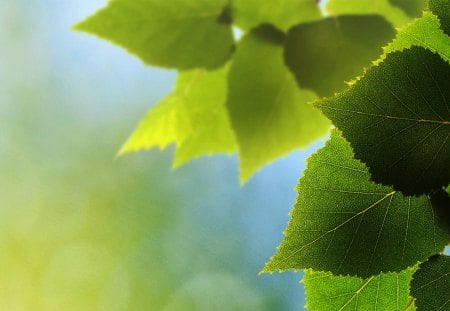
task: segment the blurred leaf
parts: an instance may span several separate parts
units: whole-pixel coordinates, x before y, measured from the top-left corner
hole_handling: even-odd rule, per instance
[[[269,23],[282,30],[286,30],[292,25],[313,20],[320,19],[322,14],[316,0],[287,0],[271,1],[249,0],[234,0],[232,3],[234,15],[234,21],[237,26],[245,30],[250,29],[264,23]]]
[[[450,89],[447,84],[450,79],[450,67],[440,56],[419,46],[406,50],[389,54],[383,62],[367,71],[365,75],[350,89],[330,99],[315,103],[342,133],[354,149],[356,157],[367,164],[374,181],[393,186],[407,194],[423,194],[447,185],[450,181],[450,105]]]
[[[441,256],[434,256],[424,263],[422,263],[417,271],[413,276],[413,279],[411,283],[411,293],[416,300],[416,306],[421,310],[434,311],[434,310],[438,311],[450,310],[450,256],[439,255]]]
[[[427,3],[427,0],[389,0],[389,1],[392,5],[401,9],[408,15],[412,17],[417,17],[421,16],[423,11],[426,7]]]
[[[447,0],[430,0],[429,2],[430,10],[439,18],[442,30],[448,35],[450,35],[450,2]]]
[[[230,69],[228,80],[229,84],[227,104],[231,118],[231,122],[235,131],[239,147],[241,164],[241,180],[246,181],[255,171],[268,162],[299,147],[306,146],[315,139],[325,134],[329,128],[329,122],[321,114],[306,103],[316,98],[312,92],[298,89],[294,78],[283,63],[283,41],[284,35],[271,26],[265,25],[253,30],[243,38],[239,44]]]
[[[357,277],[343,276],[335,276],[330,273],[318,272],[307,270],[303,281],[305,285],[307,299],[307,308],[311,311],[342,311],[353,310],[351,311],[375,310],[406,311],[415,309],[412,299],[409,295],[409,284],[411,280],[414,269],[408,269],[399,273],[379,274],[366,279],[362,279]]]
[[[321,96],[331,95],[335,92],[343,90],[346,86],[345,82],[362,73],[365,66],[369,66],[371,61],[377,58],[382,52],[382,46],[386,45],[394,36],[395,32],[391,25],[381,16],[341,16],[329,18],[314,22],[296,26],[288,32],[286,43],[285,60],[288,66],[294,73],[300,86],[306,88],[311,89]]]
[[[228,0],[173,0],[169,1],[153,0],[111,0],[107,7],[99,11],[95,15],[76,25],[75,29],[90,33],[111,41],[125,48],[130,52],[137,55],[147,64],[169,68],[190,69],[199,67],[213,69],[223,65],[230,56],[233,48],[233,37],[230,24]]]
[[[180,72],[174,91],[148,113],[119,152],[122,153],[155,147],[165,148],[169,143],[175,143],[177,147],[174,165],[178,166],[200,155],[216,153],[227,153],[234,152],[236,148],[225,105],[226,91],[226,75],[228,71],[228,67],[214,71],[197,70]]]
[[[405,49],[415,45],[424,47],[440,55],[445,60],[450,63],[450,38],[444,34],[440,28],[440,24],[438,18],[429,12],[425,12],[423,17],[415,20],[414,22],[398,30],[396,37],[388,46],[384,48],[385,52],[386,53]],[[385,59],[386,54],[384,54],[380,60]]]
[[[308,160],[308,167],[300,181],[298,189],[299,195],[283,240],[276,253],[262,271],[267,272],[308,268],[318,271],[329,271],[336,275],[357,275],[364,278],[384,272],[399,272],[436,253],[442,251],[450,238],[449,218],[443,215],[447,208],[448,197],[436,196],[406,197],[389,187],[374,183],[365,165],[354,158],[350,144],[343,139],[338,131],[334,130],[328,143]]]
[[[377,1],[369,0],[328,0],[326,6],[326,10],[328,14],[333,15],[355,14],[359,15],[374,14],[381,15],[393,25],[397,27],[401,26],[409,22],[411,19],[403,10],[394,6],[389,2],[392,0],[375,0]]]

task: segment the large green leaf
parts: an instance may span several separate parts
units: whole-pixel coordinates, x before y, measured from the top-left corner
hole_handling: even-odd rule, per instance
[[[315,0],[284,0],[272,1],[250,0],[232,0],[234,23],[238,26],[244,29],[250,29],[264,23],[269,23],[283,30],[287,30],[291,26],[298,23],[320,19],[321,15],[320,8]]]
[[[430,0],[429,2],[430,10],[439,18],[442,30],[448,35],[450,35],[450,4],[449,0]]]
[[[413,279],[411,283],[411,293],[416,300],[416,305],[419,310],[434,311],[446,311],[450,310],[450,257],[441,255],[442,256],[434,256],[424,263],[420,265],[419,270],[413,275]]]
[[[384,48],[385,52],[388,53],[405,49],[415,45],[424,47],[440,55],[445,60],[450,64],[450,37],[444,34],[440,28],[440,24],[438,18],[429,12],[425,12],[422,18],[417,19],[412,23],[400,29],[399,30],[396,37],[388,46]],[[380,60],[385,58],[386,54],[385,53]]]
[[[424,9],[426,8],[427,0],[389,0],[389,1],[392,5],[400,8],[408,15],[412,17],[416,17],[421,16]]]
[[[154,0],[111,0],[107,7],[101,10],[91,17],[75,26],[75,29],[91,33],[122,46],[132,53],[137,55],[147,64],[171,68],[188,69],[200,67],[211,69],[223,65],[230,56],[233,48],[233,37],[230,22],[230,11],[227,0],[172,0],[168,1]]]
[[[335,276],[330,273],[318,272],[307,270],[303,281],[306,290],[307,302],[306,308],[311,311],[354,311],[377,310],[402,311],[410,311],[415,310],[413,300],[409,295],[409,286],[414,270],[410,268],[399,273],[392,273],[375,275],[365,279],[347,276]]]
[[[372,60],[376,59],[382,52],[382,46],[386,45],[394,37],[395,32],[391,25],[382,17],[374,15],[366,16],[339,16],[309,23],[301,24],[291,29],[288,33],[286,43],[285,59],[288,66],[294,73],[300,86],[314,91],[321,96],[326,96],[342,90],[346,87],[345,82],[363,73],[363,68],[369,66]]]
[[[441,251],[450,239],[450,223],[447,214],[448,194],[443,199],[442,194],[432,196],[406,197],[389,187],[374,183],[370,179],[370,175],[365,165],[354,158],[350,145],[338,132],[334,130],[328,143],[308,160],[308,167],[300,181],[298,189],[299,195],[283,240],[276,253],[262,272],[271,272],[284,270],[309,268],[319,271],[329,271],[336,275],[357,275],[364,278],[383,272],[399,272]]]
[[[164,148],[171,143],[176,143],[177,147],[175,159],[175,167],[199,155],[223,152],[235,152],[236,146],[225,106],[226,94],[226,83],[227,67],[215,71],[197,70],[180,72],[174,91],[148,113],[122,148],[121,153],[156,147]]]
[[[447,185],[450,181],[450,95],[450,66],[438,55],[421,47],[414,47],[406,50],[389,54],[383,62],[369,70],[351,89],[332,98],[315,103],[333,122],[343,133],[354,149],[356,157],[367,164],[374,180],[389,185],[408,194],[423,194]]]
[[[393,6],[389,0],[327,0],[326,9],[327,14],[332,15],[354,14],[358,15],[375,14],[383,16],[394,26],[399,27],[410,21],[411,19],[401,8]]]
[[[260,167],[270,161],[299,147],[305,146],[328,131],[330,125],[328,120],[312,107],[306,103],[316,98],[314,93],[307,91],[299,90],[292,75],[283,63],[283,34],[271,26],[265,25],[253,30],[243,38],[239,44],[230,69],[227,104],[239,146],[241,165],[241,180],[245,181]]]

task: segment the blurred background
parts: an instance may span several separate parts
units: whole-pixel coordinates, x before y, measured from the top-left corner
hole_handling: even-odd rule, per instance
[[[104,6],[105,1],[16,0],[0,1],[0,310],[302,310],[304,302],[301,273],[257,275],[281,240],[295,196],[294,188],[305,165],[305,158],[324,142],[280,160],[258,172],[244,187],[239,186],[237,156],[202,157],[174,171],[170,168],[174,150],[144,152],[116,158],[116,152],[147,110],[171,90],[176,73],[146,67],[137,59],[104,41],[70,30],[70,26]]]

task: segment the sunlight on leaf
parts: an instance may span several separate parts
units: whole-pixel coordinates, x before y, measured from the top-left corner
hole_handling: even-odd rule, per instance
[[[198,0],[194,1],[178,0],[165,1],[155,0],[111,0],[106,7],[84,21],[74,26],[75,30],[81,30],[111,41],[125,48],[130,52],[138,56],[147,64],[169,68],[188,69],[201,67],[211,69],[219,67],[224,64],[231,55],[233,47],[233,37],[229,19],[227,15],[227,0]]]

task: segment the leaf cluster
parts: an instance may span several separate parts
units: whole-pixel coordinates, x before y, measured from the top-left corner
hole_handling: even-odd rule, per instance
[[[450,8],[448,0],[376,0],[329,0],[324,10],[313,0],[258,1],[254,0],[110,0],[108,6],[74,27],[119,44],[149,65],[178,70],[179,75],[173,92],[150,110],[121,149],[121,153],[176,144],[175,167],[203,154],[239,152],[241,181],[245,181],[263,165],[326,134],[332,123],[335,127],[327,144],[308,160],[308,167],[299,183],[298,196],[283,241],[262,272],[306,269],[307,308],[314,310],[450,310],[450,291],[448,287],[449,259],[441,253],[450,240],[450,200],[447,187],[450,183]]]

